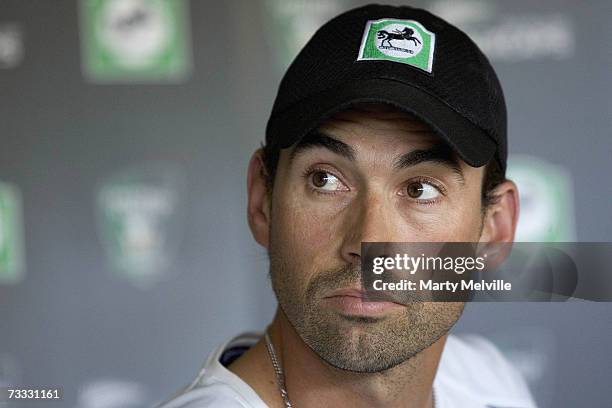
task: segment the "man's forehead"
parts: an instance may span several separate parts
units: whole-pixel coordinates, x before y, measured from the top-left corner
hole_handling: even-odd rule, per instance
[[[311,132],[291,148],[287,157],[290,165],[298,155],[311,151],[326,151],[354,162],[364,160],[371,165],[390,167],[396,170],[408,168],[425,162],[442,164],[456,175],[461,183],[465,182],[463,168],[467,166],[445,140],[434,132],[432,128],[412,114],[384,105],[362,105],[339,113],[326,121],[317,129]]]
[[[348,143],[366,142],[375,144],[392,143],[410,144],[420,148],[445,143],[433,130],[429,125],[413,114],[400,110],[392,106],[383,104],[361,104],[339,112],[321,124],[317,131],[329,135]]]
[[[424,162],[437,162],[445,165],[459,175],[461,180],[464,180],[461,168],[463,164],[451,147],[424,122],[413,115],[385,105],[365,105],[340,112],[326,121],[317,129],[309,133],[292,148],[288,157],[290,163],[300,154],[317,148],[345,158],[352,162],[364,160],[368,163],[385,166],[390,166],[396,170],[414,166]]]

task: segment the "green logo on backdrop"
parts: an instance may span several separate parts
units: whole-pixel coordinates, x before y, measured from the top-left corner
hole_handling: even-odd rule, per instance
[[[21,196],[17,188],[9,184],[0,182],[0,284],[9,284],[16,283],[23,278],[24,270],[23,243],[23,234],[22,205]]]
[[[520,202],[520,214],[515,238],[516,242],[556,242],[571,241],[575,239],[575,218],[573,204],[574,200],[571,177],[568,171],[563,167],[549,163],[541,158],[530,156],[515,156],[509,157],[507,174],[518,186]]]
[[[264,18],[271,49],[275,55],[278,69],[284,71],[295,57],[299,51],[308,41],[321,25],[347,8],[347,0],[264,0],[263,5]]]
[[[191,66],[190,49],[188,42],[187,11],[183,0],[81,0],[81,23],[83,58],[86,74],[91,80],[103,82],[129,80],[143,80],[147,81],[164,80],[181,80],[185,78]]]
[[[183,228],[182,221],[182,194],[183,188],[182,171],[174,165],[159,162],[142,164],[122,171],[110,177],[99,188],[97,198],[98,216],[102,242],[114,271],[138,286],[147,288],[164,279],[171,277],[177,270],[171,267],[175,258]]]
[[[435,44],[435,34],[429,31],[418,22],[412,20],[383,19],[369,21],[366,26],[357,60],[386,60],[410,65],[431,73],[432,69]]]

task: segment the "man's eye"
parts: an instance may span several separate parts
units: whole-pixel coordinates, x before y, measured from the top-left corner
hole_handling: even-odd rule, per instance
[[[440,193],[438,188],[426,182],[417,181],[409,183],[406,187],[405,194],[413,199],[424,200],[433,200],[439,197]]]
[[[346,190],[343,184],[337,177],[332,174],[328,172],[322,171],[316,171],[312,173],[311,178],[312,183],[316,188],[329,191]]]

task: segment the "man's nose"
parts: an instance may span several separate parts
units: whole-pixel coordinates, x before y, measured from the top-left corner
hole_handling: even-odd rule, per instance
[[[361,261],[361,242],[388,242],[401,241],[400,226],[397,213],[392,203],[372,194],[361,200],[357,200],[352,204],[344,221],[341,251],[342,258],[347,262],[352,263],[356,263]]]

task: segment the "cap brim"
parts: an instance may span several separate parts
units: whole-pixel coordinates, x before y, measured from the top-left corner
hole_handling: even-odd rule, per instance
[[[496,143],[480,128],[435,97],[416,87],[390,79],[367,79],[369,80],[353,81],[349,85],[329,90],[305,99],[276,115],[268,123],[267,138],[277,142],[280,148],[289,147],[322,124],[328,118],[357,104],[364,103],[382,103],[391,105],[401,110],[415,115],[426,123],[453,148],[461,159],[471,166],[478,167],[485,165],[493,158],[496,150]]]

